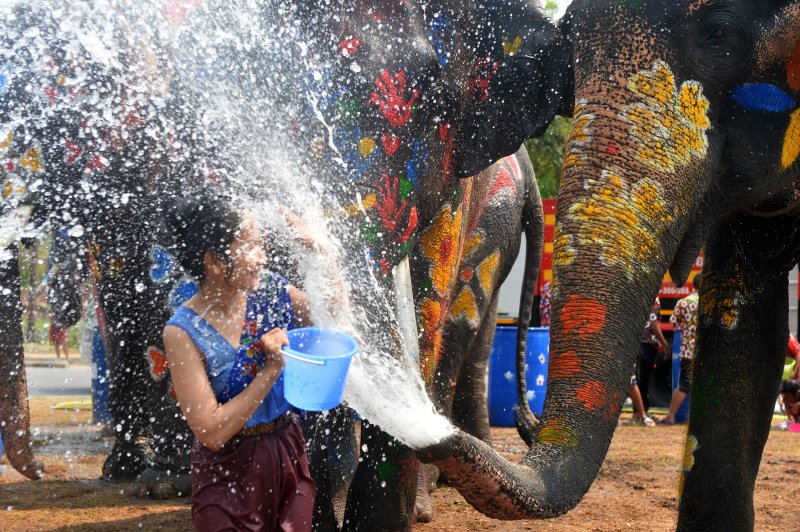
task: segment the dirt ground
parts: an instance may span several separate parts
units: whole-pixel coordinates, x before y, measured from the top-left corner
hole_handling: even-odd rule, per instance
[[[46,478],[37,482],[27,481],[3,461],[4,472],[0,476],[0,531],[33,530],[191,530],[188,499],[160,502],[135,498],[134,484],[113,484],[99,480],[102,463],[111,443],[96,426],[90,425],[91,411],[74,398],[46,398],[31,399],[32,416],[37,451],[46,463]],[[456,491],[448,487],[440,487],[434,494],[435,516],[432,523],[414,527],[420,531],[502,530],[507,531],[538,530],[673,530],[676,522],[678,467],[686,426],[647,428],[622,424],[617,431],[599,477],[581,503],[567,515],[552,520],[504,522],[487,518],[470,507]],[[784,494],[794,492],[800,477],[800,434],[773,431],[767,444],[756,486],[756,530],[796,530],[796,501],[789,502]],[[518,460],[526,449],[513,429],[493,429],[494,447],[507,457]],[[53,409],[59,403],[67,409]]]

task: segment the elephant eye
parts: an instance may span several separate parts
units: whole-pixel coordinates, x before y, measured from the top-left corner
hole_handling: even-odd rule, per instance
[[[726,36],[726,30],[722,28],[717,28],[711,31],[711,37],[715,39],[720,39]]]

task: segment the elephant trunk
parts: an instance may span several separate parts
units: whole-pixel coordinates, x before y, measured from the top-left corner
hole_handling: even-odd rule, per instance
[[[44,471],[44,464],[35,458],[31,447],[30,422],[26,377],[23,356],[22,310],[20,304],[20,283],[17,253],[14,248],[12,258],[0,263],[0,324],[4,325],[0,338],[0,432],[9,463],[23,475],[32,480],[39,479]]]
[[[667,172],[636,159],[637,139],[628,134],[630,125],[618,117],[623,113],[598,106],[592,110],[594,139],[587,133],[586,106],[577,106],[563,172],[553,258],[552,309],[548,387],[542,419],[535,431],[532,446],[519,464],[510,464],[484,443],[459,432],[436,445],[418,452],[421,460],[435,463],[466,499],[484,514],[503,519],[546,518],[562,514],[575,506],[590,487],[607,453],[640,349],[640,339],[662,278],[678,248],[694,205],[681,205],[669,197],[691,197],[691,189],[699,184],[683,177],[691,173]]]

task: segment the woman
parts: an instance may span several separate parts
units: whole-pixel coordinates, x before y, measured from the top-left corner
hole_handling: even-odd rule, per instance
[[[177,310],[164,329],[164,343],[174,389],[186,419],[197,439],[192,450],[192,518],[197,530],[310,530],[316,484],[310,476],[303,435],[283,393],[281,346],[289,345],[285,330],[309,320],[306,296],[280,276],[262,273],[267,259],[258,225],[253,216],[240,216],[223,201],[186,202],[173,211],[171,222],[178,236],[180,265],[198,281],[200,291]],[[294,226],[296,219],[286,218]]]

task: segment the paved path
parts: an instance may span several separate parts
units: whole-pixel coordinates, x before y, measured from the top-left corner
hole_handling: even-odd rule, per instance
[[[66,367],[26,367],[29,396],[91,395],[91,367],[82,365],[77,365]]]

